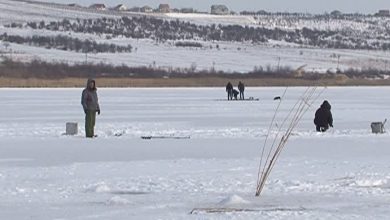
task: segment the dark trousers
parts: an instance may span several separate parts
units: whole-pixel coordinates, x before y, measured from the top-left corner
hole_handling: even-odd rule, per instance
[[[228,100],[232,100],[233,98],[233,92],[231,91],[227,91],[228,96]]]
[[[85,129],[86,137],[90,138],[94,137],[94,129],[96,118],[96,111],[92,111],[88,110],[85,116]]]
[[[316,126],[316,131],[319,132],[326,132],[327,131],[329,127],[325,126]]]
[[[240,91],[240,99],[245,100],[244,95],[244,91]]]

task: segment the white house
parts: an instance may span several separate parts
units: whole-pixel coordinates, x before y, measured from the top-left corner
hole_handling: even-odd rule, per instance
[[[149,6],[145,6],[141,8],[141,12],[148,13],[149,13],[153,12],[153,8],[152,8]]]
[[[127,6],[123,4],[118,4],[120,5],[115,6],[113,9],[117,11],[127,11],[128,10]]]

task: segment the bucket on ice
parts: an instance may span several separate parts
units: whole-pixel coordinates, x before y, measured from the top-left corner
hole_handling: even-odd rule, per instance
[[[371,125],[372,133],[378,134],[385,133],[385,131],[384,126],[387,120],[383,121],[385,122],[372,122]]]
[[[67,123],[66,124],[66,135],[77,135],[78,131],[78,124],[73,122],[69,122]]]

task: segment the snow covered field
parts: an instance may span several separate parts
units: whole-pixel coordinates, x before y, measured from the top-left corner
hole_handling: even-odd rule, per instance
[[[337,67],[342,70],[346,70],[350,68],[357,69],[368,69],[374,67],[380,69],[388,69],[390,61],[389,51],[373,51],[338,49],[302,48],[297,45],[277,41],[273,41],[266,45],[262,44],[258,45],[254,45],[249,43],[219,42],[201,42],[204,47],[200,49],[176,47],[173,41],[157,44],[153,40],[147,39],[140,40],[121,38],[116,38],[109,40],[89,34],[69,33],[69,36],[81,39],[96,39],[97,42],[102,43],[115,44],[124,46],[130,44],[135,50],[131,53],[92,53],[88,54],[87,61],[93,63],[101,63],[117,65],[138,66],[149,66],[165,68],[175,67],[188,68],[195,66],[197,70],[209,70],[214,67],[216,70],[246,72],[253,71],[255,67],[271,68],[276,69],[278,65],[283,66],[290,67],[295,70],[303,65],[306,71],[320,72],[323,73],[329,70],[335,72]],[[41,48],[33,46],[13,44],[11,42],[12,53],[5,53],[5,56],[20,61],[43,60],[51,62],[82,63],[86,61],[86,55],[82,53],[52,49]],[[7,33],[10,35],[15,35],[27,37],[38,36],[54,36],[66,33],[60,32],[26,29],[20,29],[0,27],[0,33]],[[0,51],[5,51],[0,42]],[[217,45],[221,49],[216,49]],[[340,59],[338,64],[338,54]]]
[[[76,19],[119,18],[123,16],[138,16],[143,14],[123,13],[108,11],[96,11],[84,8],[74,8],[63,5],[40,3],[29,3],[21,1],[0,0],[0,35],[5,34],[23,36],[56,36],[61,35],[85,40],[86,39],[102,43],[122,45],[130,44],[134,49],[132,53],[91,53],[87,55],[78,52],[19,44],[9,43],[0,41],[0,58],[5,57],[24,62],[37,59],[52,62],[63,62],[72,64],[85,62],[118,65],[170,68],[189,68],[196,67],[196,70],[215,70],[243,72],[251,71],[258,67],[275,69],[279,66],[288,67],[294,70],[304,66],[304,71],[324,73],[328,71],[336,72],[337,68],[341,70],[354,69],[368,69],[373,68],[383,70],[388,70],[390,58],[388,51],[374,50],[369,51],[363,50],[326,49],[304,46],[278,41],[271,40],[265,44],[253,44],[246,42],[213,42],[197,41],[203,45],[202,49],[176,47],[173,41],[157,44],[153,39],[145,39],[139,40],[119,37],[107,40],[105,35],[96,35],[80,33],[57,31],[34,30],[30,28],[8,28],[4,26],[13,23],[39,22],[43,20],[47,23],[51,21],[60,21],[64,19],[72,20]],[[163,14],[156,14],[146,15],[164,19],[177,19],[203,25],[217,24],[232,25],[253,25],[257,27],[288,29],[301,29],[305,27],[314,30],[331,30],[343,32],[351,29],[358,31],[352,35],[366,35],[373,39],[377,36],[385,35],[389,23],[386,19],[370,17],[365,20],[334,20],[330,21],[324,20],[289,18],[278,16],[257,17],[255,21],[252,16],[221,16],[197,14],[179,14],[175,13]]]
[[[335,219],[386,219],[390,215],[389,206],[390,181],[389,148],[390,134],[374,135],[370,133],[370,122],[382,120],[389,115],[390,103],[386,95],[390,92],[390,87],[353,87],[349,88],[328,88],[305,116],[290,140],[268,181],[262,197],[254,198],[260,152],[270,121],[277,104],[272,97],[283,94],[284,88],[247,88],[246,97],[261,98],[258,102],[221,101],[226,95],[223,88],[177,89],[99,89],[102,114],[98,116],[96,130],[99,137],[92,140],[83,139],[83,114],[79,102],[81,89],[0,89],[0,219]],[[316,134],[312,121],[314,112],[324,98],[330,101],[335,120],[335,128],[324,134]],[[286,114],[305,88],[290,88],[282,104],[281,115]],[[193,208],[212,208],[216,207],[247,208],[249,212],[209,213],[199,211],[189,214]],[[65,123],[71,121],[79,122],[80,134],[73,137],[63,136]],[[162,139],[142,140],[143,135],[190,136],[190,139]]]

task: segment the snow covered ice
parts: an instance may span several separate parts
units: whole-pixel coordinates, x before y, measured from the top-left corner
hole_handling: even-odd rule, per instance
[[[0,219],[336,219],[386,219],[389,215],[390,194],[389,133],[377,135],[371,133],[370,122],[382,121],[389,115],[390,103],[387,95],[390,91],[390,87],[354,87],[342,88],[333,87],[326,89],[321,97],[305,116],[287,145],[267,182],[261,197],[254,197],[261,148],[277,103],[273,97],[283,94],[284,88],[247,88],[246,96],[261,99],[253,102],[218,101],[226,96],[223,88],[133,89],[98,89],[102,113],[97,119],[96,131],[99,137],[91,140],[84,138],[84,119],[80,101],[81,89],[0,89]],[[332,105],[335,128],[324,134],[316,134],[313,122],[314,112],[324,99],[329,100]],[[286,96],[282,103],[281,115],[286,114],[305,88],[289,88]],[[189,214],[195,208],[221,208],[244,208],[252,211],[241,212],[211,213],[201,211]],[[78,122],[80,131],[78,136],[64,136],[66,122]],[[160,139],[144,140],[139,137],[144,136],[190,136],[190,139]]]

